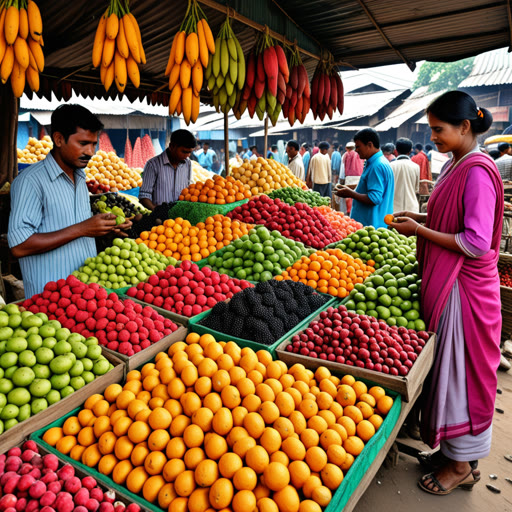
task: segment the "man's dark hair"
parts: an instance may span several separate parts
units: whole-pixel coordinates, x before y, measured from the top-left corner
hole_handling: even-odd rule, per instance
[[[273,151],[278,149],[278,146],[276,145],[272,145],[271,148],[272,152]]]
[[[425,144],[425,149],[428,153],[428,151],[432,151],[433,150],[433,146],[429,144],[427,144],[426,146]]]
[[[103,125],[99,119],[87,109],[81,105],[71,104],[59,105],[52,114],[51,119],[51,131],[52,135],[58,132],[62,134],[67,142],[69,136],[74,134],[80,128],[95,133],[103,129]]]
[[[203,146],[208,146],[209,147],[210,146],[209,142],[205,142],[204,141]]]
[[[423,149],[423,145],[420,143],[416,143],[414,147],[419,151],[422,151]]]
[[[195,136],[189,131],[184,129],[180,129],[175,131],[171,133],[170,143],[178,147],[192,148],[196,148],[197,142]]]
[[[339,152],[343,151],[344,147],[341,143],[337,148]]]
[[[377,132],[372,128],[364,128],[356,133],[354,137],[353,136],[354,141],[360,140],[359,141],[366,145],[370,142],[372,142],[374,147],[379,150],[380,146],[380,138]]]
[[[395,145],[392,143],[388,143],[384,145],[383,144],[382,148],[381,148],[383,152],[393,153],[395,149]]]
[[[500,153],[504,153],[508,151],[510,148],[511,147],[509,143],[505,142],[503,142],[498,145],[498,150]]]
[[[490,151],[489,150],[489,155],[495,160],[500,157],[500,151],[495,149]]]
[[[318,146],[320,150],[328,150],[330,147],[329,143],[325,141],[323,141],[319,143]]]
[[[309,151],[309,145],[306,141],[305,143],[302,143],[301,147],[308,151]]]
[[[288,140],[287,146],[289,146],[293,148],[298,151],[300,148],[299,149],[299,144],[294,140],[290,140],[289,142]]]
[[[255,150],[257,151],[257,146],[255,145],[252,146],[251,145],[249,149],[252,151]]]
[[[407,155],[411,152],[413,144],[411,140],[407,138],[399,138],[396,142],[396,149],[399,154],[403,155]]]

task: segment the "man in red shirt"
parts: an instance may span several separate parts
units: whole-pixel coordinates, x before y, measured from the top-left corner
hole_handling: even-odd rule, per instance
[[[342,157],[342,161],[345,173],[345,185],[353,188],[357,187],[361,175],[362,175],[364,163],[355,150],[355,142],[348,142],[345,147],[346,151]],[[352,198],[346,198],[347,213],[350,213],[352,204]]]
[[[419,143],[414,146],[415,155],[410,160],[420,166],[420,182],[419,195],[428,195],[430,194],[427,183],[421,183],[421,180],[428,180],[432,181],[432,176],[430,168],[430,164],[427,156],[423,150],[423,145]]]

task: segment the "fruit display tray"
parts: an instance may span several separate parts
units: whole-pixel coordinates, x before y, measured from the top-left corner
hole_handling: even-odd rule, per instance
[[[122,360],[125,363],[126,373],[136,368],[153,359],[158,352],[167,351],[170,346],[178,341],[184,340],[187,334],[187,328],[179,324],[178,325],[178,329],[170,335],[166,336],[160,340],[130,357],[104,347],[102,347],[103,351],[112,355]]]
[[[331,501],[324,512],[337,512],[343,509],[362,480],[394,430],[402,409],[401,396],[387,390],[385,391],[394,398],[393,405],[378,431],[366,444],[363,450],[355,460],[339,487],[334,493]],[[42,437],[49,428],[62,426],[67,418],[78,413],[81,408],[77,408],[45,427],[40,429],[31,434],[30,438],[35,440],[38,445],[44,448],[49,452],[55,454],[62,460],[96,478],[98,482],[128,497],[128,499],[149,511],[156,512],[162,512],[161,508],[148,502],[139,495],[132,493],[125,488],[113,482],[110,477],[99,473],[96,469],[91,468],[61,453],[55,448],[43,441]],[[375,382],[365,381],[374,386]]]
[[[436,334],[429,332],[429,338],[408,374],[405,376],[394,376],[371,370],[325,360],[314,358],[291,352],[286,351],[286,347],[294,336],[301,333],[307,328],[310,322],[320,319],[319,315],[315,315],[315,317],[310,319],[308,324],[287,335],[286,339],[283,339],[275,349],[276,356],[290,366],[296,363],[302,363],[306,368],[314,370],[320,366],[326,366],[330,371],[346,374],[348,373],[357,378],[364,379],[377,383],[383,387],[396,392],[403,396],[404,401],[408,402],[415,396],[417,391],[423,384],[433,364],[434,360],[436,338]]]
[[[110,361],[115,368],[103,375],[98,377],[88,384],[37,414],[19,423],[0,435],[0,447],[12,447],[18,444],[31,432],[44,427],[84,402],[86,398],[96,393],[102,393],[107,386],[113,383],[118,383],[123,381],[125,376],[125,363],[117,356],[120,356],[102,348],[102,352],[106,359]]]
[[[328,295],[329,300],[319,309],[300,322],[290,331],[271,345],[266,345],[249,340],[228,335],[199,324],[200,321],[204,319],[210,314],[212,310],[205,311],[189,320],[189,331],[201,334],[211,334],[218,340],[233,341],[242,347],[249,347],[256,351],[264,349],[268,350],[274,358],[276,354],[276,348],[281,344],[283,340],[287,339],[297,331],[305,329],[309,323],[323,311],[329,307],[335,305],[335,299]]]
[[[115,490],[110,486],[105,483],[98,480],[98,486],[107,491],[115,491],[116,501],[122,502],[126,506],[133,502],[127,495],[126,491],[122,490]],[[43,456],[51,453],[56,456],[59,461],[59,468],[66,464],[70,464],[68,461],[64,459],[63,454],[55,450],[55,452],[49,450],[41,443],[35,441],[40,455]],[[91,476],[90,471],[86,471],[78,467],[74,464],[71,464],[72,465],[75,472],[75,476],[79,477],[81,480],[87,476]],[[5,453],[10,449],[14,447],[13,446],[9,447],[1,445],[0,450],[0,454]],[[21,448],[24,442],[28,437],[16,445],[14,445]],[[140,507],[146,512],[148,509]]]

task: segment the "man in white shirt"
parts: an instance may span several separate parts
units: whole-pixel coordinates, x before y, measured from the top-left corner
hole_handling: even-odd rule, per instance
[[[290,140],[287,144],[286,148],[286,152],[288,156],[288,162],[287,166],[298,179],[305,181],[305,172],[304,165],[302,157],[299,153],[300,148],[298,143],[294,140]]]
[[[420,166],[410,160],[409,155],[412,148],[412,140],[405,138],[401,138],[396,141],[396,150],[399,156],[393,161],[389,163],[393,171],[395,188],[393,207],[393,212],[402,212],[406,211],[413,212],[419,212],[419,205],[417,197],[419,193],[420,175]]]
[[[323,196],[331,199],[332,189],[332,175],[330,158],[328,152],[330,145],[326,142],[322,142],[318,145],[319,151],[311,159],[309,165],[308,174],[306,182],[309,187],[318,192]]]
[[[512,149],[509,143],[503,142],[498,145],[498,150],[500,153],[500,157],[495,160],[496,165],[503,181],[512,181],[512,158],[511,153]]]

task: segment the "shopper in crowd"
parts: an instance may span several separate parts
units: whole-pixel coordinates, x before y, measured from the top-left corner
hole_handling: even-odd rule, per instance
[[[199,150],[193,153],[197,158],[199,165],[208,171],[212,172],[213,165],[217,158],[216,152],[210,148],[210,144],[204,141],[202,149]]]
[[[440,445],[440,451],[420,454],[419,460],[433,471],[419,480],[420,489],[433,494],[447,494],[457,487],[469,489],[481,478],[476,468],[478,460],[489,455],[497,381],[496,371],[500,362],[501,312],[499,275],[497,271],[504,209],[504,190],[496,164],[490,157],[478,151],[477,136],[487,131],[492,123],[492,116],[488,110],[477,106],[471,96],[461,91],[452,91],[442,95],[427,108],[428,121],[432,132],[431,139],[440,152],[454,154],[443,168],[428,204],[427,215],[407,211],[395,213],[394,227],[403,235],[418,237],[418,260],[422,277],[421,295],[424,318],[429,331],[437,332],[436,354],[429,381],[425,384],[422,414],[422,437],[433,449]]]
[[[95,153],[99,134],[104,125],[90,111],[79,105],[61,105],[51,115],[51,132],[53,148],[45,159],[29,167],[14,179],[11,189],[11,212],[9,220],[8,241],[13,256],[19,259],[26,298],[42,292],[47,282],[65,278],[81,266],[87,258],[97,256],[94,237],[123,232],[131,227],[130,220],[116,226],[116,216],[111,214],[92,215],[84,168]]]
[[[498,150],[500,154],[499,158],[496,159],[496,165],[503,181],[512,181],[512,157],[511,155],[512,149],[509,143],[503,142],[498,145]]]
[[[312,156],[316,155],[319,151],[320,150],[319,145],[319,141],[317,140],[316,139],[313,143]]]
[[[300,148],[300,154],[303,160],[304,168],[306,176],[307,175],[309,166],[309,164],[311,157],[310,149],[308,143],[303,143]]]
[[[395,150],[395,145],[392,143],[388,143],[382,146],[382,150],[383,154],[389,162],[393,162],[396,158],[394,154]]]
[[[394,194],[393,211],[406,211],[419,212],[419,206],[417,194],[419,194],[420,174],[420,170],[419,165],[411,161],[408,155],[412,148],[412,140],[405,138],[399,138],[396,142],[396,148],[398,156],[395,160],[390,163],[393,172],[395,189]]]
[[[331,162],[328,153],[330,145],[324,141],[318,144],[319,151],[316,155],[312,156],[311,160],[309,164],[309,168],[306,180],[306,184],[315,191],[319,192],[321,196],[331,198],[332,189],[332,185]]]
[[[351,141],[345,145],[346,152],[342,155],[342,164],[344,167],[345,181],[345,185],[355,189],[360,180],[360,176],[362,175],[364,163],[359,156],[359,155],[355,150],[355,143]],[[352,206],[352,198],[345,198],[346,210],[349,214]]]
[[[492,150],[488,151],[489,157],[490,155],[492,159],[496,161],[500,156],[500,154],[499,150],[495,149],[496,150]]]
[[[427,159],[428,157],[429,162],[431,162],[433,146],[430,144],[426,144],[425,147],[425,152],[427,155]]]
[[[289,140],[286,147],[286,152],[288,156],[288,162],[287,166],[298,179],[305,181],[305,171],[302,157],[299,152],[299,144],[294,140]]]
[[[243,154],[242,158],[245,159],[251,159],[251,158],[253,155],[253,148],[257,149],[256,146],[250,146],[248,150]]]
[[[355,190],[346,185],[337,188],[336,193],[339,197],[349,198],[353,199],[351,217],[366,226],[372,225],[377,228],[385,226],[384,217],[393,211],[394,186],[393,173],[389,163],[380,149],[380,141],[378,133],[373,128],[366,128],[356,133],[354,137],[356,151],[362,159],[366,160],[365,167]]]
[[[342,146],[335,146],[331,154],[331,163],[332,177],[334,182],[337,183],[339,178],[342,162],[342,155],[341,157]]]
[[[191,165],[190,156],[196,144],[196,139],[190,131],[183,129],[172,132],[168,148],[159,155],[147,161],[143,173],[143,181],[139,195],[140,202],[147,208],[152,210],[159,204],[177,201],[181,191],[191,183]]]
[[[417,163],[420,167],[420,180],[427,180],[432,181],[432,177],[430,169],[430,164],[428,158],[426,154],[423,150],[423,144],[417,143],[414,147],[414,151],[415,155],[410,159],[415,163]],[[428,183],[424,182],[425,183],[420,183],[420,195],[429,195],[429,188]]]
[[[277,160],[275,161],[279,161],[279,158],[278,149],[277,145],[272,145],[270,149],[268,150],[267,154],[267,158]]]

